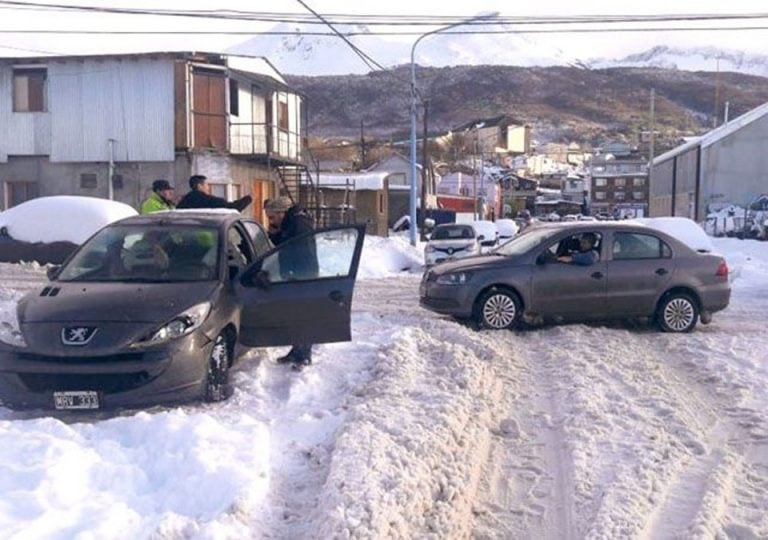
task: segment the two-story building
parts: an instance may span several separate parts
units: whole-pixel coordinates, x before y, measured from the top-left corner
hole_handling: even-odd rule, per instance
[[[165,178],[175,185],[179,197],[188,190],[187,179],[194,174],[207,175],[216,195],[232,199],[251,193],[255,200],[250,210],[261,218],[262,201],[279,193],[289,193],[298,200],[301,182],[308,182],[302,147],[306,123],[305,97],[290,88],[274,67],[264,58],[193,52],[141,53],[141,54],[0,58],[0,210],[32,198],[50,195],[81,195],[108,198],[138,206],[155,179]]]

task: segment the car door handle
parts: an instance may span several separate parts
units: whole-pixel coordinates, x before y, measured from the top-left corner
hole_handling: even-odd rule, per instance
[[[329,298],[333,301],[339,303],[343,303],[344,299],[344,296],[341,291],[335,290],[336,291],[332,291],[329,295]]]
[[[655,270],[655,274],[662,276],[666,275],[668,272],[666,269],[662,268],[657,268],[659,269]]]
[[[602,272],[596,271],[598,272],[594,272],[589,276],[592,277],[594,279],[601,279],[605,276],[604,275]]]

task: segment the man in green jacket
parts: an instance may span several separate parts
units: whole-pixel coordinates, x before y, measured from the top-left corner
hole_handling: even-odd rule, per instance
[[[173,210],[175,206],[173,201],[174,189],[167,180],[161,179],[153,181],[152,188],[152,192],[148,198],[141,204],[140,210],[140,214],[147,214],[160,211]]]

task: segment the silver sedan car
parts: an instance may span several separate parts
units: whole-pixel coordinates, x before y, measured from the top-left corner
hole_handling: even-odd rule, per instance
[[[486,255],[443,264],[425,271],[420,288],[420,305],[428,310],[475,321],[483,328],[500,329],[514,327],[521,322],[602,320],[620,318],[653,318],[665,332],[690,332],[698,322],[709,323],[714,313],[727,307],[730,299],[727,264],[723,258],[714,254],[697,252],[670,235],[640,224],[617,222],[587,222],[543,225],[530,230]],[[573,256],[592,242],[593,257]],[[591,242],[582,242],[586,236]]]

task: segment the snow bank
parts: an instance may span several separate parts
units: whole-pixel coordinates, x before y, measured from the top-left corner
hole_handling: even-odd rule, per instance
[[[91,197],[67,196],[53,196],[33,199],[0,213],[0,227],[5,227],[12,238],[25,242],[38,242],[49,243],[63,241],[81,244],[104,226],[117,220],[137,214],[136,210],[124,203]]]
[[[421,273],[423,269],[423,245],[411,246],[406,236],[396,235],[387,238],[376,236],[366,235],[358,273],[358,279],[366,279],[390,277],[402,272]]]

